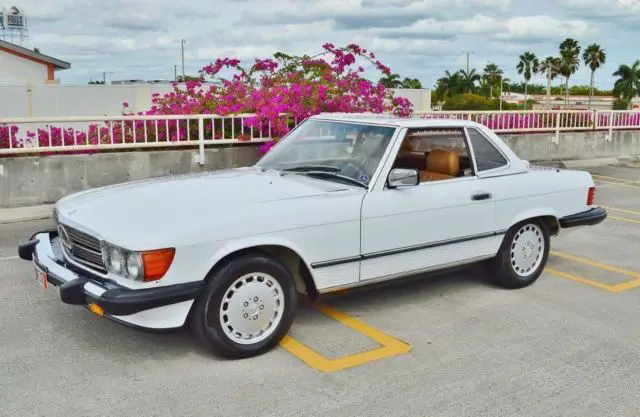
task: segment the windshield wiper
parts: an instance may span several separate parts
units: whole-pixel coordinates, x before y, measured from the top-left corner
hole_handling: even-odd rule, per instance
[[[359,186],[363,188],[368,189],[368,185],[365,183],[350,177],[339,174],[333,172],[319,171],[307,171],[302,174],[309,176],[322,178],[327,179],[337,180]]]
[[[299,165],[301,166],[296,166],[288,168],[281,170],[284,172],[298,172],[319,171],[332,173],[334,172],[338,173],[341,169],[333,166],[325,165]]]

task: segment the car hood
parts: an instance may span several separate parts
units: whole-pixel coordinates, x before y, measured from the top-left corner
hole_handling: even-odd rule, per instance
[[[276,172],[263,172],[252,167],[220,170],[210,172],[157,178],[102,187],[76,193],[60,199],[56,204],[59,218],[64,223],[97,234],[101,238],[115,244],[126,236],[144,234],[148,236],[161,229],[163,233],[169,233],[172,227],[185,226],[189,223],[198,222],[204,226],[213,220],[225,221],[235,214],[249,214],[260,209],[260,205],[272,202],[312,197],[351,188],[345,185],[294,174],[281,175]]]

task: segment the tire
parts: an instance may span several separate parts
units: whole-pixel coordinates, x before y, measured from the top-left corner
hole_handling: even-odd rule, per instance
[[[191,331],[198,342],[215,355],[231,359],[238,359],[261,355],[275,347],[287,333],[291,327],[297,306],[298,296],[292,275],[282,263],[266,254],[257,252],[234,259],[208,277],[208,282],[194,306],[190,323]],[[240,339],[229,334],[229,328],[247,336]],[[265,330],[269,317],[275,317],[275,322]],[[255,335],[260,327],[264,330],[261,335]]]
[[[529,286],[535,282],[542,273],[546,265],[550,248],[550,236],[548,228],[545,223],[537,219],[531,219],[518,223],[509,229],[496,256],[485,264],[490,275],[497,285],[510,289],[517,289]]]

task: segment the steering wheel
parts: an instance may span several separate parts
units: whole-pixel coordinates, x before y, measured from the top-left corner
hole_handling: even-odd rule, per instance
[[[368,183],[370,179],[370,175],[367,169],[360,162],[353,159],[349,159],[341,162],[341,173],[346,174],[348,173],[348,175],[363,182]],[[366,180],[362,180],[361,177],[366,177]]]

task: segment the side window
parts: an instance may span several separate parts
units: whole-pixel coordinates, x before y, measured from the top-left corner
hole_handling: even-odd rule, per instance
[[[470,142],[474,152],[478,171],[484,171],[502,167],[506,165],[507,161],[493,144],[481,132],[474,128],[467,128]]]
[[[424,182],[448,180],[466,176],[472,175],[469,151],[465,139],[464,130],[460,128],[424,128],[420,129],[409,129],[396,158],[394,167],[403,168],[414,168],[420,172],[420,181]]]

